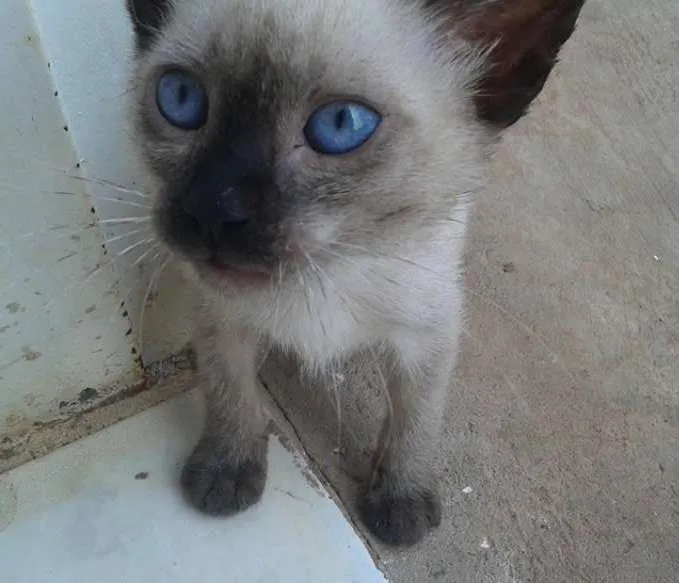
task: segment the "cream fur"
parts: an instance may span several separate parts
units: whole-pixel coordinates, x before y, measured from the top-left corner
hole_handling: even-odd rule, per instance
[[[265,425],[256,383],[257,356],[273,346],[296,353],[312,373],[336,370],[349,355],[366,350],[380,354],[392,405],[391,418],[383,434],[390,439],[365,500],[364,521],[382,540],[411,544],[440,519],[436,491],[436,451],[448,383],[455,360],[463,299],[460,270],[470,196],[482,185],[488,150],[495,136],[476,116],[472,98],[475,81],[484,71],[485,47],[473,47],[414,0],[173,0],[151,48],[138,55],[134,113],[139,123],[138,144],[159,183],[157,206],[159,233],[166,239],[161,220],[171,202],[173,189],[192,168],[192,161],[218,134],[218,116],[230,114],[228,95],[244,78],[257,85],[256,94],[274,114],[275,179],[295,195],[279,226],[273,253],[294,249],[295,261],[281,261],[269,284],[240,286],[216,276],[183,250],[174,248],[196,297],[196,345],[208,401],[207,430],[184,471],[184,488],[195,505],[207,512],[230,513],[257,501],[263,487],[266,455],[262,443]],[[384,115],[379,132],[361,151],[341,159],[322,158],[303,145],[302,126],[320,100],[339,95],[355,96],[372,104]],[[201,77],[208,90],[214,113],[203,130],[187,135],[166,126],[156,113],[152,87],[156,72],[166,66],[186,68]]]

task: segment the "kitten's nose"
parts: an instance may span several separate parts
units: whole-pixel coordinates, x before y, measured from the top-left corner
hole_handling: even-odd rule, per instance
[[[221,138],[209,145],[198,159],[189,182],[175,200],[180,215],[176,239],[183,240],[190,246],[201,246],[214,255],[240,260],[259,261],[270,252],[272,227],[276,222],[277,204],[277,191],[273,178],[272,149],[262,142],[255,128],[233,120],[222,128]]]
[[[211,197],[199,196],[185,198],[182,202],[182,208],[194,230],[198,233],[206,245],[213,250],[221,249],[227,241],[236,238],[246,230],[252,218],[251,212],[247,209],[239,192],[233,188],[228,188]]]

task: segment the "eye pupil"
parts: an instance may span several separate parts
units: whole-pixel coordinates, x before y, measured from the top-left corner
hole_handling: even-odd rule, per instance
[[[183,105],[186,103],[188,97],[188,93],[189,91],[186,85],[184,84],[183,84],[179,86],[178,91],[178,102]]]
[[[337,113],[335,117],[335,129],[339,131],[346,125],[347,117],[347,109],[342,107]]]
[[[184,130],[196,130],[203,126],[207,120],[208,108],[208,101],[207,94],[200,82],[186,72],[174,70],[165,73],[159,78],[156,88],[156,103],[161,114],[171,125]]]
[[[377,111],[361,103],[348,101],[330,102],[320,107],[314,111],[308,120],[304,130],[307,141],[311,148],[319,153],[329,155],[341,155],[357,149],[369,140],[374,134],[381,123],[382,117]]]

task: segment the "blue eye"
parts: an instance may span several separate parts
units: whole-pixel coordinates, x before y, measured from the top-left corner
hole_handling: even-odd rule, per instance
[[[184,72],[175,70],[164,73],[158,81],[156,89],[156,100],[159,111],[169,123],[183,130],[196,130],[203,126],[207,120],[208,108],[208,98],[205,90],[195,78]]]
[[[337,101],[322,106],[315,110],[307,121],[304,131],[307,140],[312,149],[322,154],[337,155],[348,153],[360,147],[370,139],[380,125],[382,118],[380,114],[368,106],[349,101]]]

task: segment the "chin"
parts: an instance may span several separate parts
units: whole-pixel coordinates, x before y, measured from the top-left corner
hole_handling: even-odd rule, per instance
[[[271,286],[274,270],[257,266],[243,265],[236,266],[220,262],[203,261],[201,262],[191,262],[192,269],[200,281],[212,288],[221,291],[243,291],[259,289]]]

